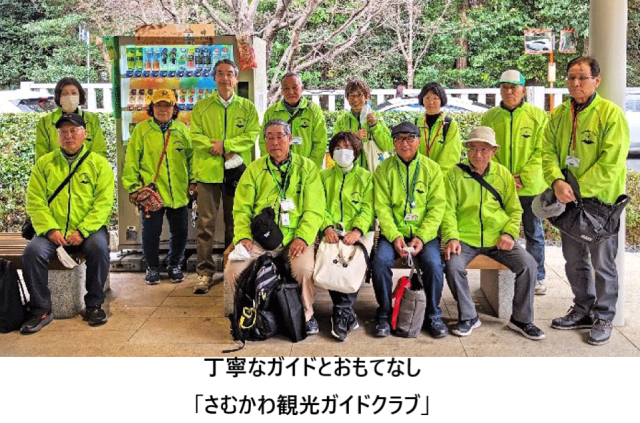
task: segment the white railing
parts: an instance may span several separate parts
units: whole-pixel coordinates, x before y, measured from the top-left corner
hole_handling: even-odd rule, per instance
[[[87,96],[86,109],[92,112],[102,112],[111,113],[113,110],[112,103],[112,83],[94,83],[86,84],[82,84],[82,85],[86,92]],[[22,81],[20,84],[20,90],[27,90],[39,92],[45,95],[53,95],[56,83],[36,83],[29,81]],[[98,106],[101,102],[101,107]]]

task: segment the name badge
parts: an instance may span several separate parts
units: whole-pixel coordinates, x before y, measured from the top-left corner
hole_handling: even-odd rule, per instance
[[[409,213],[405,215],[405,221],[417,221],[419,217],[417,214],[411,213]]]
[[[295,204],[292,199],[283,199],[280,204],[282,211],[287,212],[295,210]]]
[[[567,166],[578,167],[580,166],[580,159],[576,157],[572,156],[567,156],[566,160],[566,164]]]
[[[279,216],[281,216],[281,224],[284,226],[289,226],[290,222],[289,214],[287,213],[283,213]]]
[[[301,145],[302,143],[303,142],[301,137],[297,137],[297,136],[292,138],[292,142],[290,142],[294,145]]]

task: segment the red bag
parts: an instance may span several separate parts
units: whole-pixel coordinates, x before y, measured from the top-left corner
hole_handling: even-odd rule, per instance
[[[171,129],[167,133],[163,149],[153,182],[137,190],[136,205],[140,210],[144,210],[146,219],[150,217],[149,212],[154,212],[160,210],[164,205],[163,201],[157,189],[157,180],[160,167],[165,156],[167,147],[170,137]]]
[[[394,301],[391,325],[393,330],[396,330],[397,324],[397,320],[404,291],[407,289],[411,289],[411,280],[406,276],[402,276],[398,281],[394,290],[392,294],[392,300]]]
[[[239,70],[248,70],[257,68],[257,64],[254,50],[250,43],[250,38],[247,34],[242,34],[237,36],[239,60]]]

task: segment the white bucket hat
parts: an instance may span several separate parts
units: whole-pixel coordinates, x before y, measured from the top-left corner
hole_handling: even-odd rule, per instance
[[[467,147],[467,144],[471,142],[483,142],[495,147],[499,148],[500,147],[496,142],[495,132],[492,128],[483,126],[479,126],[472,129],[467,138],[464,142],[465,147]]]

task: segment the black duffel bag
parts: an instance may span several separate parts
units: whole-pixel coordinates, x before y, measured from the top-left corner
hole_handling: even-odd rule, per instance
[[[593,245],[599,244],[617,234],[620,226],[620,217],[625,207],[629,203],[630,199],[627,195],[621,194],[613,205],[605,203],[596,198],[582,198],[579,185],[574,175],[567,169],[562,169],[566,182],[570,184],[577,200],[567,204],[564,212],[556,217],[549,218],[550,223],[558,228],[561,232],[575,240]]]

